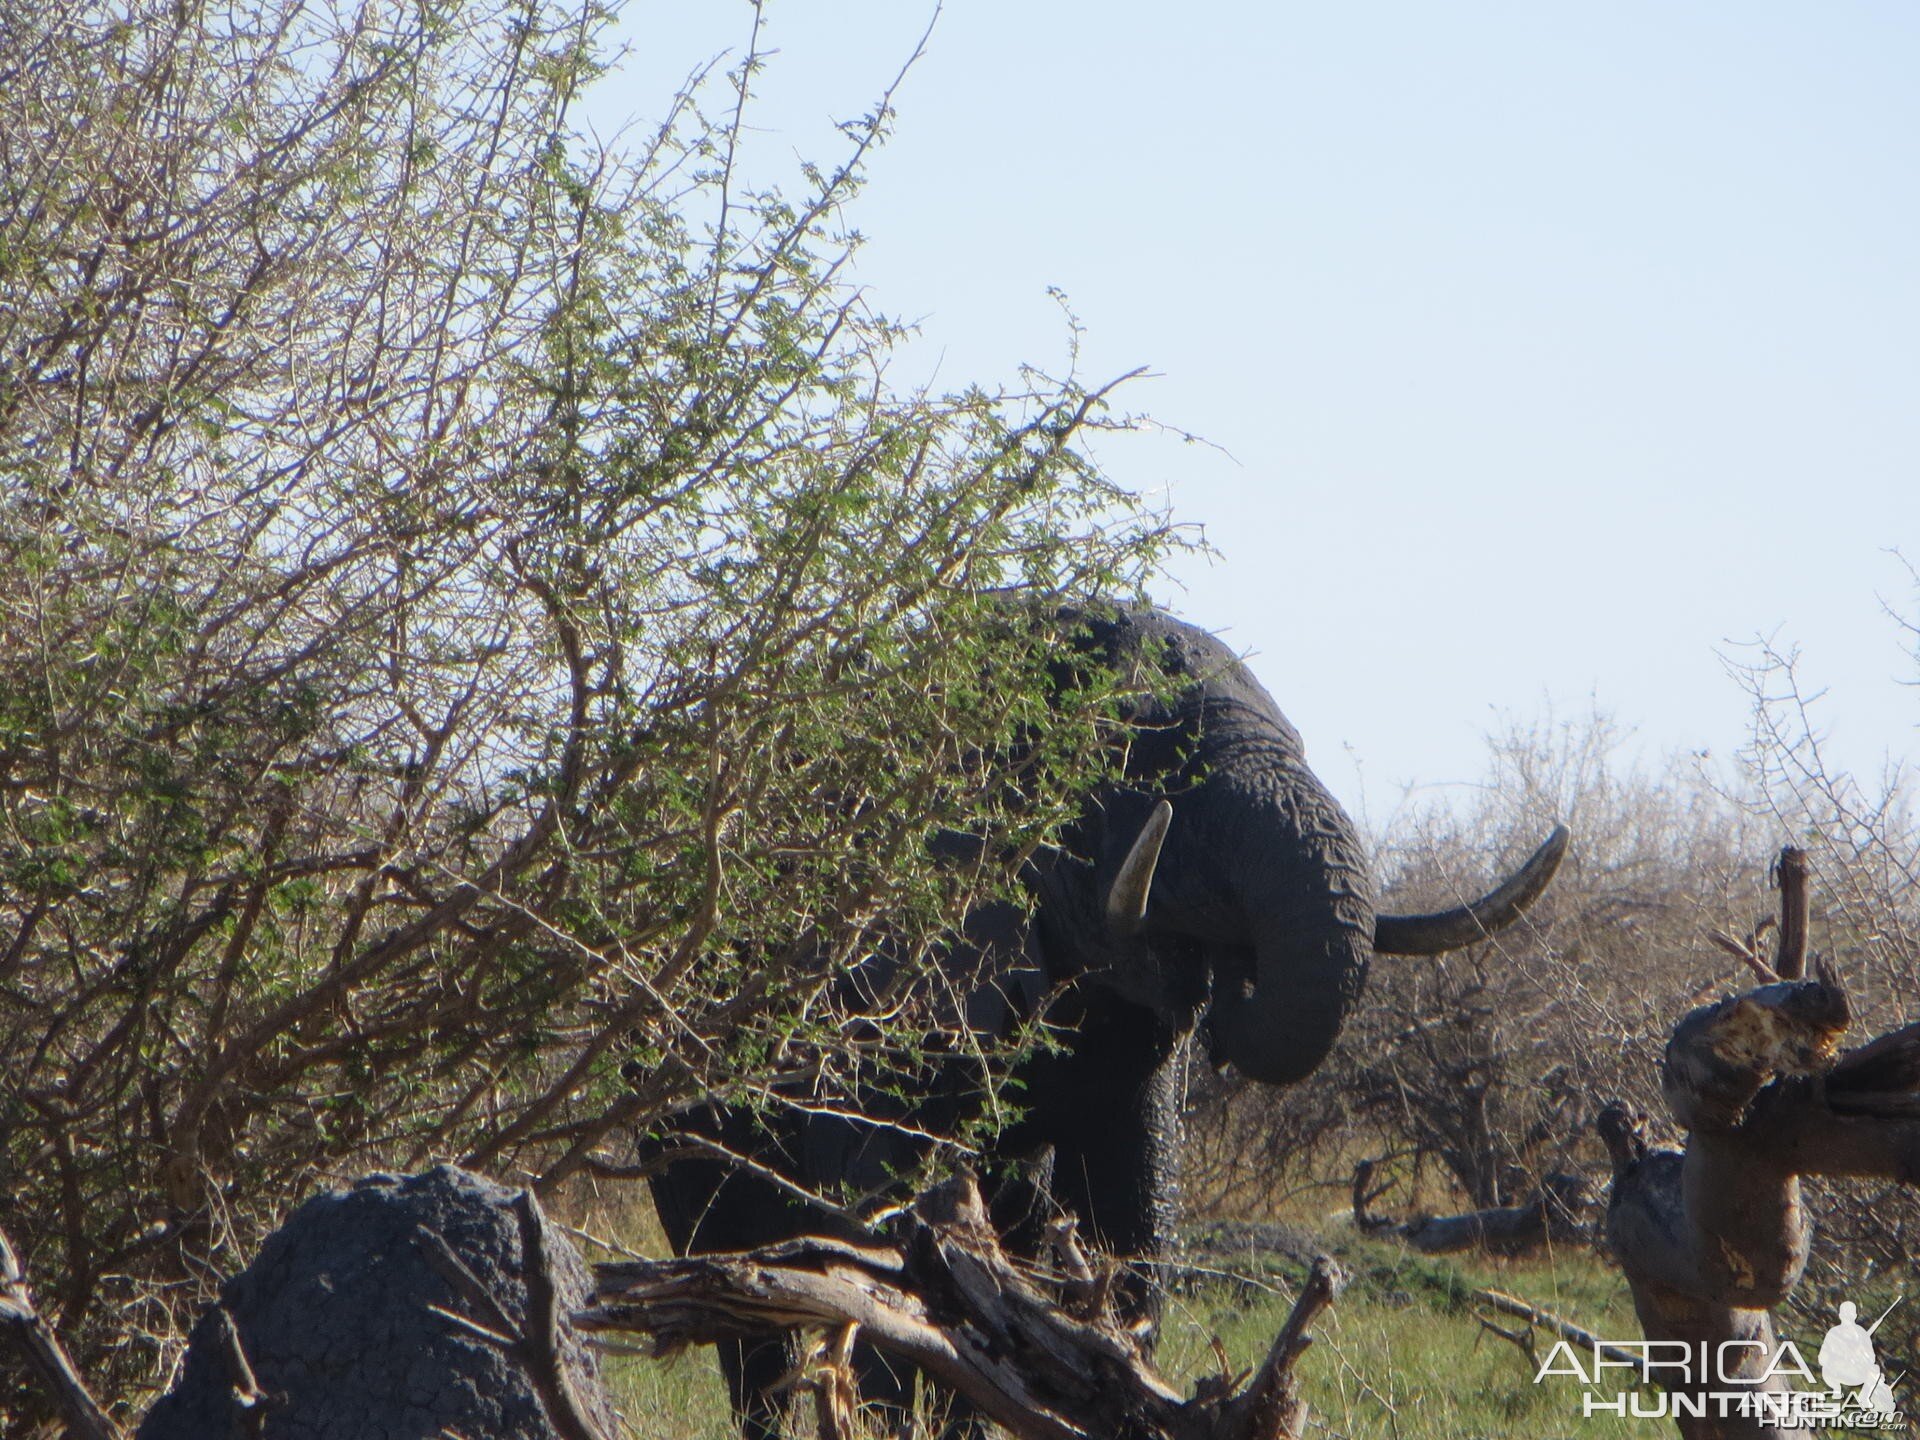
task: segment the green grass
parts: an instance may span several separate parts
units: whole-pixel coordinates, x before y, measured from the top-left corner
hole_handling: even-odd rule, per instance
[[[710,1348],[705,1347],[662,1362],[637,1356],[613,1355],[603,1357],[610,1390],[634,1440],[737,1440],[738,1432],[731,1417],[720,1373]]]
[[[1316,1341],[1299,1366],[1316,1434],[1366,1440],[1492,1440],[1496,1437],[1593,1440],[1670,1435],[1671,1423],[1582,1415],[1581,1385],[1559,1376],[1534,1385],[1535,1368],[1516,1345],[1484,1331],[1475,1318],[1474,1289],[1503,1289],[1611,1339],[1639,1335],[1623,1280],[1589,1252],[1570,1249],[1512,1264],[1469,1257],[1426,1258],[1390,1242],[1361,1239],[1350,1234],[1329,1238],[1350,1278],[1342,1298],[1314,1329]],[[1158,1359],[1163,1374],[1183,1388],[1218,1368],[1211,1341],[1217,1336],[1236,1371],[1259,1363],[1286,1316],[1303,1267],[1251,1256],[1215,1263],[1223,1273],[1169,1298]],[[629,1356],[609,1357],[609,1380],[633,1434],[643,1440],[726,1440],[734,1434],[712,1353],[703,1350],[665,1363]],[[1555,1337],[1539,1331],[1537,1354],[1544,1358]],[[796,1434],[811,1435],[811,1415],[804,1412]],[[1492,1315],[1506,1329],[1521,1323]]]
[[[1336,1247],[1350,1280],[1341,1300],[1314,1328],[1315,1343],[1298,1370],[1314,1418],[1328,1435],[1403,1440],[1472,1440],[1476,1437],[1607,1437],[1663,1433],[1652,1422],[1583,1416],[1579,1382],[1558,1376],[1533,1384],[1537,1363],[1477,1322],[1474,1289],[1501,1289],[1611,1338],[1638,1336],[1628,1294],[1618,1275],[1588,1253],[1567,1251],[1514,1265],[1469,1258],[1434,1259],[1416,1255],[1395,1244],[1348,1237]],[[1216,1366],[1207,1337],[1217,1334],[1236,1368],[1257,1364],[1287,1315],[1299,1267],[1281,1267],[1269,1279],[1281,1293],[1251,1292],[1249,1286],[1214,1286],[1174,1301],[1159,1358],[1165,1372],[1185,1383]],[[1537,1333],[1538,1356],[1544,1358],[1555,1337]],[[1489,1311],[1490,1318],[1511,1331],[1522,1324]]]
[[[603,1375],[632,1440],[737,1440],[721,1377],[710,1347],[661,1361],[637,1354],[606,1353],[602,1357]],[[666,1256],[670,1251],[644,1187],[616,1183],[601,1190],[568,1195],[555,1217],[568,1227],[588,1263],[621,1258],[627,1254]]]

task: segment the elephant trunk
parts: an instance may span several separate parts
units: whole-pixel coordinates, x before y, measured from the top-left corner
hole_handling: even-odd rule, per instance
[[[1270,883],[1263,903],[1248,904],[1253,944],[1251,973],[1217,975],[1212,1017],[1214,1059],[1231,1061],[1248,1079],[1283,1085],[1306,1077],[1325,1059],[1362,988],[1373,954],[1438,954],[1482,939],[1514,921],[1546,888],[1568,848],[1568,831],[1559,826],[1520,869],[1481,899],[1452,911],[1413,917],[1376,916],[1352,831],[1322,825],[1318,866],[1282,867],[1279,874],[1315,873],[1325,888],[1311,895]],[[1243,874],[1241,894],[1263,895]]]
[[[1297,932],[1266,939],[1255,947],[1252,977],[1220,976],[1211,1015],[1214,1060],[1229,1061],[1250,1081],[1283,1086],[1306,1078],[1325,1060],[1362,989],[1371,953],[1362,930],[1342,927],[1305,942]]]
[[[1211,1019],[1213,1057],[1230,1061],[1247,1079],[1275,1085],[1303,1080],[1323,1062],[1361,994],[1373,952],[1374,904],[1365,853],[1357,832],[1333,798],[1317,786],[1301,786],[1276,799],[1259,822],[1269,843],[1241,846],[1229,863],[1232,887],[1238,898],[1246,937],[1240,963],[1217,968]]]

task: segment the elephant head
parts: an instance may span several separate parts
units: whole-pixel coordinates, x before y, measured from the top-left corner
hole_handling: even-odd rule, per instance
[[[1301,738],[1245,666],[1213,636],[1158,612],[1130,611],[1087,620],[1093,648],[1119,667],[1152,649],[1176,683],[1169,694],[1139,703],[1126,783],[1100,796],[1067,846],[1082,859],[1061,864],[1040,885],[1040,916],[1053,978],[1082,973],[1160,1011],[1176,1028],[1203,1022],[1212,1058],[1257,1081],[1282,1085],[1305,1077],[1324,1060],[1359,995],[1374,954],[1429,955],[1464,946],[1509,924],[1546,888],[1565,851],[1568,832],[1558,827],[1516,874],[1473,904],[1433,915],[1379,915],[1364,850],[1352,821],[1306,764]]]

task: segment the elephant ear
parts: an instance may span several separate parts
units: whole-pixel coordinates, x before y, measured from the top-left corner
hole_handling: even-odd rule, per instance
[[[1147,910],[1154,873],[1172,816],[1171,804],[1163,798],[1157,803],[1127,854],[1108,892],[1105,903],[1105,917],[1109,936],[1116,940],[1128,939],[1138,933]]]

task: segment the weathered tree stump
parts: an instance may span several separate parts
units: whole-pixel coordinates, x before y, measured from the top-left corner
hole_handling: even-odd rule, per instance
[[[1667,1343],[1652,1358],[1686,1440],[1746,1440],[1806,1433],[1783,1426],[1789,1386],[1769,1312],[1790,1295],[1804,1272],[1811,1236],[1797,1177],[1816,1175],[1920,1179],[1920,1025],[1910,1025],[1842,1055],[1837,1044],[1852,1015],[1838,971],[1817,961],[1814,979],[1803,979],[1806,950],[1805,857],[1790,847],[1781,858],[1782,920],[1779,953],[1770,967],[1756,955],[1743,957],[1770,983],[1692,1011],[1674,1028],[1663,1065],[1662,1092],[1673,1118],[1688,1132],[1683,1150],[1649,1146],[1643,1120],[1615,1103],[1598,1120],[1615,1168],[1606,1232],[1628,1280],[1646,1339]]]
[[[618,1433],[591,1351],[574,1335],[566,1317],[588,1297],[588,1271],[569,1241],[549,1227],[532,1196],[446,1166],[409,1178],[377,1175],[305,1202],[265,1243],[252,1265],[225,1285],[220,1302],[195,1327],[180,1383],[153,1407],[138,1432],[139,1440],[351,1440],[458,1435],[489,1440],[605,1440]]]
[[[808,1237],[737,1254],[599,1265],[593,1306],[573,1317],[586,1330],[648,1334],[659,1354],[779,1327],[825,1332],[812,1378],[824,1437],[851,1433],[846,1360],[854,1331],[883,1352],[909,1361],[1022,1440],[1272,1440],[1301,1435],[1305,1416],[1292,1368],[1309,1344],[1308,1326],[1336,1295],[1342,1277],[1329,1259],[1319,1259],[1263,1364],[1240,1384],[1230,1373],[1205,1378],[1184,1397],[1154,1371],[1139,1337],[1116,1321],[1111,1290],[1066,1233],[1055,1236],[1061,1271],[1048,1291],[1003,1253],[972,1179],[964,1177],[928,1190],[871,1245]]]

